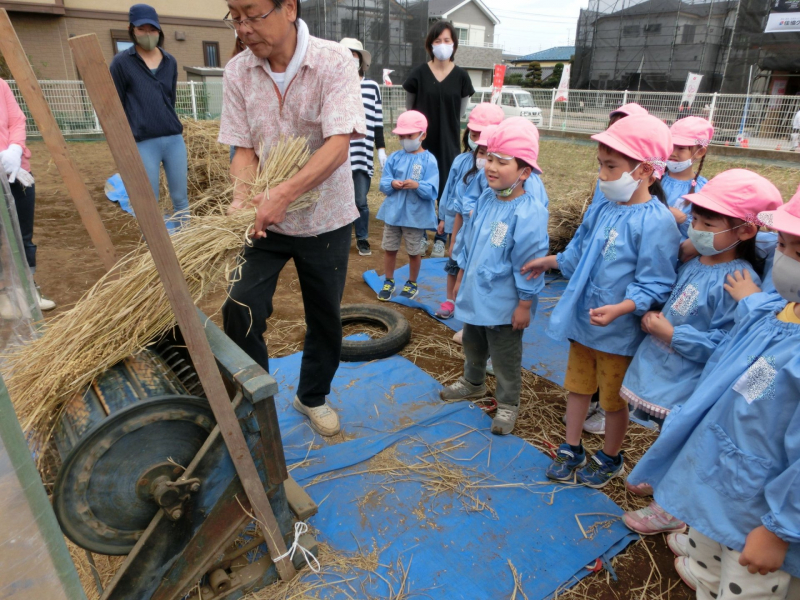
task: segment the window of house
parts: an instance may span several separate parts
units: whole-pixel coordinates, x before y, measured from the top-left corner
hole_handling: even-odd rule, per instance
[[[515,107],[516,105],[514,99],[513,93],[501,93],[501,105],[506,106]]]
[[[203,42],[204,64],[207,67],[221,67],[219,43],[217,42]]]
[[[639,36],[639,25],[625,25],[623,28],[623,35],[628,36]]]
[[[469,27],[463,26],[455,26],[457,36],[460,43],[468,43],[469,39]]]
[[[114,55],[129,49],[134,45],[129,36],[128,30],[122,29],[118,30],[112,29],[111,33]]]
[[[696,30],[696,25],[684,25],[682,29],[682,35],[681,42],[684,44],[693,44],[694,42]]]
[[[647,33],[660,33],[661,31],[661,26],[660,22],[655,24],[648,24],[644,26],[644,32]]]
[[[341,18],[341,29],[343,38],[353,38],[360,39],[359,32],[359,24],[357,19],[347,18]]]

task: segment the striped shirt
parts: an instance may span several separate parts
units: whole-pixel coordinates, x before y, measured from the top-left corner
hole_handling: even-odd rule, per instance
[[[359,170],[366,171],[371,178],[374,172],[373,163],[374,147],[384,148],[382,101],[379,88],[376,82],[365,78],[361,80],[361,94],[366,118],[367,134],[365,138],[357,140],[350,140],[350,157],[352,170]]]

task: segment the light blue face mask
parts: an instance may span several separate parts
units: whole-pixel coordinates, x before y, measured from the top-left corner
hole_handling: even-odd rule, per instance
[[[737,240],[731,245],[723,249],[717,250],[714,245],[714,237],[718,234],[734,230],[746,224],[744,223],[738,226],[718,232],[702,231],[697,231],[691,223],[688,230],[688,236],[698,253],[703,256],[712,256],[717,255],[737,246],[741,240]]]
[[[467,139],[468,146],[473,152],[477,149],[478,145],[476,141],[473,141],[471,137],[469,135]]]
[[[421,142],[422,132],[418,137],[414,139],[406,139],[402,140],[402,145],[404,150],[408,153],[414,153],[420,148]]]

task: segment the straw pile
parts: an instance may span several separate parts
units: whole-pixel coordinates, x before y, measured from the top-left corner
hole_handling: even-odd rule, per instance
[[[135,353],[174,327],[176,322],[147,245],[143,243],[119,262],[114,271],[101,278],[72,309],[50,320],[44,336],[25,345],[14,348],[7,357],[9,368],[8,388],[24,428],[34,432],[39,444],[47,441],[66,401],[85,387],[99,374],[126,357]],[[226,283],[226,275],[235,275],[242,261],[237,256],[253,223],[254,209],[252,205],[227,215],[218,208],[206,216],[196,217],[172,236],[173,246],[195,303]],[[288,179],[307,163],[310,155],[305,138],[292,138],[281,141],[272,148],[251,189],[254,196]],[[306,206],[316,198],[314,193],[301,196],[289,208],[289,212]]]

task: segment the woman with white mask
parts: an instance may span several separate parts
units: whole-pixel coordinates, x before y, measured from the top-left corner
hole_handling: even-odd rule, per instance
[[[440,175],[439,192],[443,192],[453,162],[460,152],[460,120],[465,115],[469,98],[475,91],[469,76],[465,70],[455,65],[454,59],[458,48],[458,38],[454,26],[446,21],[439,21],[431,25],[424,45],[431,60],[413,69],[403,85],[407,93],[406,106],[407,110],[415,110],[426,116],[430,125],[423,147],[436,157]],[[437,234],[431,257],[444,257],[447,238],[445,234]]]

